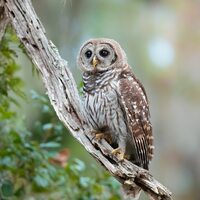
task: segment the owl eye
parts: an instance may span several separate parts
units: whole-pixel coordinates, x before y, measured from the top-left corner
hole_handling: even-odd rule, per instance
[[[100,56],[105,57],[107,57],[110,53],[110,52],[104,49],[103,49],[99,52]]]
[[[92,55],[92,51],[91,50],[87,50],[85,53],[86,58],[88,58],[89,59]]]

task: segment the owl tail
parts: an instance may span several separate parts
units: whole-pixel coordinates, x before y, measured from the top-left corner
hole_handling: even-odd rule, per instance
[[[122,187],[122,191],[123,199],[126,200],[130,199],[133,200],[138,200],[140,196],[141,192],[141,188],[140,187],[136,185],[133,187],[131,187],[131,190],[127,185],[123,185]]]

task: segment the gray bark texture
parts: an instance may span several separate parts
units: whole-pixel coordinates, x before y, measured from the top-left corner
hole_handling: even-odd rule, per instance
[[[5,30],[5,28],[9,21],[12,25],[13,29],[15,30],[18,37],[24,46],[28,55],[40,73],[50,101],[57,115],[62,122],[69,130],[75,139],[77,139],[92,156],[99,162],[122,184],[126,184],[127,193],[131,193],[131,188],[137,185],[151,197],[151,199],[160,200],[172,200],[171,193],[166,187],[161,184],[147,171],[126,160],[122,162],[118,162],[117,158],[112,157],[110,153],[112,151],[112,147],[104,140],[98,141],[93,140],[93,137],[91,133],[92,130],[89,124],[85,121],[86,115],[82,105],[82,103],[78,93],[77,86],[71,73],[68,68],[67,61],[62,59],[57,49],[51,41],[47,39],[45,30],[38,17],[34,9],[30,0],[0,0],[0,40]]]

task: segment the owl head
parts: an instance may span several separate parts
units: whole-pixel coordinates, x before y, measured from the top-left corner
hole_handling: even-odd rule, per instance
[[[91,39],[85,42],[82,46],[79,53],[77,60],[78,64],[83,71],[84,72],[91,72],[95,71],[100,72],[106,71],[110,69],[117,68],[121,69],[126,66],[127,66],[127,61],[125,53],[117,42],[111,39],[102,38],[98,38],[96,39]]]

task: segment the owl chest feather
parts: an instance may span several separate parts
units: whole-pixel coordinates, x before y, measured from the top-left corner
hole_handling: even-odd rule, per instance
[[[121,137],[125,137],[127,133],[127,130],[125,122],[124,117],[121,110],[118,99],[119,97],[117,93],[118,82],[116,79],[104,80],[107,84],[102,85],[102,84],[97,85],[98,81],[95,86],[95,83],[90,83],[90,87],[92,85],[94,86],[89,88],[88,92],[86,87],[84,95],[85,97],[85,108],[88,116],[88,120],[91,125],[92,125],[94,129],[98,130],[107,127],[114,140],[115,138],[120,136]],[[84,83],[85,87],[89,83]]]

